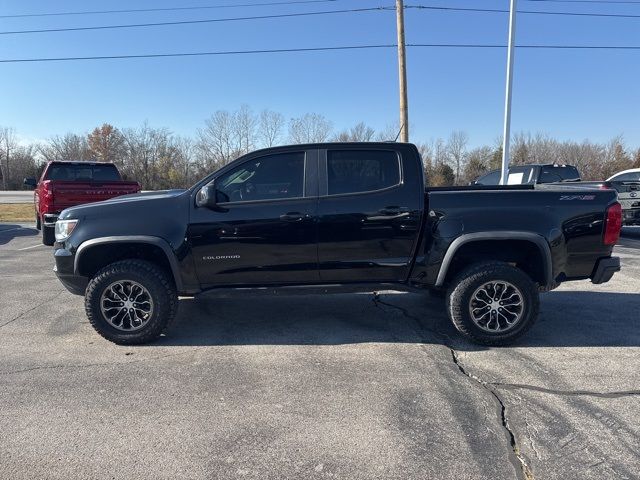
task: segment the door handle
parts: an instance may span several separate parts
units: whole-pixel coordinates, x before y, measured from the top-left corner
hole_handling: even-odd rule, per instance
[[[280,215],[280,219],[283,221],[290,222],[298,222],[303,220],[306,216],[299,212],[288,212],[288,213]]]
[[[405,207],[392,206],[381,208],[378,213],[381,215],[392,216],[397,216],[409,212],[409,208]]]

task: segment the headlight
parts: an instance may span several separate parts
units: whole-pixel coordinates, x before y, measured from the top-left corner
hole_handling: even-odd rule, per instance
[[[61,242],[65,241],[69,237],[76,226],[78,220],[57,220],[55,227],[55,237],[56,241]]]

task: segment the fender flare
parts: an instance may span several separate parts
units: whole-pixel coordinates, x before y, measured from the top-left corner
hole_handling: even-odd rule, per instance
[[[172,276],[178,291],[182,291],[183,287],[179,266],[175,254],[168,243],[163,238],[152,236],[136,235],[130,236],[112,236],[95,238],[81,243],[76,250],[74,262],[74,273],[79,276],[79,263],[83,253],[90,248],[98,245],[118,243],[133,243],[153,245],[160,248],[164,253],[167,259],[171,269]]]
[[[446,252],[436,279],[435,286],[439,287],[443,286],[450,265],[459,249],[464,245],[479,241],[489,241],[512,240],[528,241],[536,245],[540,251],[544,263],[543,268],[545,280],[545,287],[553,283],[553,273],[552,258],[549,244],[545,238],[541,235],[529,232],[517,231],[487,231],[465,234],[460,236],[451,243]]]

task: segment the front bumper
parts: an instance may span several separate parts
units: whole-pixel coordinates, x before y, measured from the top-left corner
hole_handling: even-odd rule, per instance
[[[55,250],[54,255],[55,263],[54,272],[62,284],[70,293],[83,296],[85,292],[88,282],[88,278],[75,274],[74,263],[75,256],[70,252],[62,247]]]
[[[620,271],[620,257],[606,257],[598,260],[591,276],[592,283],[596,284],[600,284],[608,282],[616,272]]]
[[[59,215],[59,213],[44,213],[43,216],[43,225],[47,227],[55,227],[55,225],[58,219]]]
[[[640,225],[640,208],[634,208],[630,209],[623,209],[623,225]]]

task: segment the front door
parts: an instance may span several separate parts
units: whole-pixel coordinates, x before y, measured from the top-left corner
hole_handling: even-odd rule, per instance
[[[317,151],[292,151],[252,157],[225,171],[215,179],[218,211],[194,207],[188,233],[192,246],[198,277],[203,287],[221,285],[250,285],[318,283],[317,248]]]

